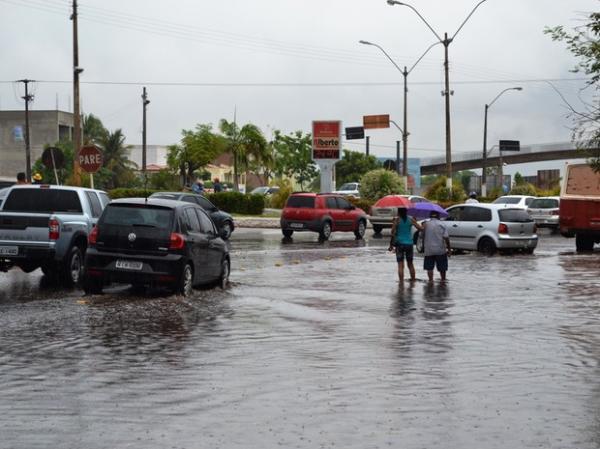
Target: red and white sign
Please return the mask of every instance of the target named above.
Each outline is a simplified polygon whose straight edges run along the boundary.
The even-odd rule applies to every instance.
[[[103,156],[101,150],[97,147],[93,145],[90,145],[81,147],[77,154],[77,160],[81,168],[88,173],[94,173],[98,171],[103,165]]]
[[[341,155],[341,139],[342,121],[312,121],[312,135],[313,143],[312,147],[313,153],[313,160],[318,160],[322,159],[329,160],[339,160]]]

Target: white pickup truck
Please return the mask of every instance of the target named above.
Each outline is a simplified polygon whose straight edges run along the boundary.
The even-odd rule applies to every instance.
[[[85,188],[49,185],[18,185],[10,188],[0,207],[0,271],[6,271],[15,265],[28,273],[40,267],[46,275],[59,277],[68,285],[79,284],[82,275],[84,255],[87,248],[87,238],[110,199],[105,192]]]

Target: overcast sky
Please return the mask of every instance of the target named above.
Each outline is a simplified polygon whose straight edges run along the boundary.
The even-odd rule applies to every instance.
[[[148,144],[172,144],[179,140],[181,130],[199,123],[217,123],[222,117],[231,120],[236,109],[238,123],[255,123],[270,137],[271,129],[310,131],[312,119],[341,119],[344,126],[362,125],[362,115],[389,113],[396,122],[402,123],[402,76],[377,48],[358,44],[361,39],[380,44],[400,66],[411,66],[437,38],[412,10],[402,6],[389,6],[385,0],[231,0],[227,1],[189,0],[80,0],[80,64],[84,69],[81,99],[84,112],[96,114],[110,130],[122,128],[129,144],[141,143],[141,91],[146,84],[151,102],[148,111]],[[563,25],[569,28],[582,24],[599,3],[595,0],[488,0],[477,9],[449,47],[453,152],[478,151],[482,147],[484,106],[506,87],[523,86],[523,92],[507,91],[489,110],[488,146],[502,139],[520,140],[522,144],[569,141],[571,121],[561,99],[544,80],[550,80],[576,106],[578,91],[584,87],[583,75],[570,73],[576,61],[561,43],[554,42],[542,32],[545,26]],[[22,109],[22,86],[4,82],[24,78],[68,83],[36,82],[34,109],[59,109],[72,111],[72,30],[69,18],[70,0],[0,0],[0,41],[3,47],[0,74],[0,109]],[[443,46],[434,46],[409,76],[409,157],[444,156],[445,143],[443,84]],[[439,35],[454,33],[478,1],[470,0],[415,0],[411,2]],[[372,152],[377,155],[393,155],[400,132],[392,130],[371,130]],[[364,141],[349,142],[346,148],[363,150]],[[179,83],[183,85],[160,85],[151,83]],[[133,84],[96,84],[92,82]]]

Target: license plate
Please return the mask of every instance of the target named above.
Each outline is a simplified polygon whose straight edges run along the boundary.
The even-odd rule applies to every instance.
[[[141,270],[143,266],[143,262],[133,261],[121,260],[117,260],[116,263],[115,267],[119,269],[132,270]]]
[[[18,255],[18,247],[16,246],[0,246],[0,255]]]
[[[303,228],[304,226],[304,224],[302,223],[290,223],[289,227],[290,226],[292,228]]]

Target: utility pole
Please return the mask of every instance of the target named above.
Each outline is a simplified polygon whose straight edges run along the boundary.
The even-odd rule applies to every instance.
[[[400,165],[400,141],[396,141],[396,171],[399,176],[401,174]],[[406,162],[404,162],[404,167],[406,164]]]
[[[73,171],[73,181],[76,186],[81,186],[81,169],[77,158],[77,154],[81,146],[82,137],[81,132],[80,101],[79,76],[83,69],[79,67],[78,40],[78,21],[77,0],[72,0],[72,14],[70,18],[73,23],[73,89],[74,99],[73,136],[74,154]]]
[[[370,136],[366,136],[366,156],[369,156],[370,152]]]
[[[452,171],[451,148],[451,135],[450,112],[450,96],[454,93],[450,91],[449,84],[449,71],[448,48],[453,39],[449,39],[447,33],[445,33],[443,43],[445,51],[444,69],[445,73],[445,115],[446,137],[446,166],[447,188],[451,193],[452,189]]]
[[[143,105],[143,117],[142,140],[142,171],[145,178],[146,174],[147,156],[146,133],[147,129],[146,124],[147,124],[146,119],[146,112],[147,106],[150,102],[147,97],[146,87],[143,87],[142,101]]]
[[[33,100],[34,96],[29,94],[28,87],[29,83],[33,82],[33,80],[26,79],[18,80],[18,82],[23,82],[25,90],[25,95],[22,97],[25,101],[25,132],[26,172],[26,177],[29,183],[31,180],[31,148],[30,143],[29,110],[29,102]]]

